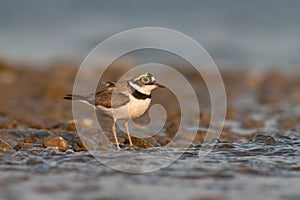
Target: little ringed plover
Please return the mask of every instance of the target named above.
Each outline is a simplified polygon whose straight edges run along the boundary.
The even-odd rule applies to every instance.
[[[157,83],[155,77],[151,73],[147,72],[136,76],[131,79],[115,83],[110,81],[104,82],[106,84],[103,89],[95,93],[90,94],[85,96],[73,94],[66,95],[63,99],[77,101],[86,103],[92,106],[113,119],[112,131],[115,139],[116,145],[118,150],[120,150],[119,144],[116,133],[116,121],[120,119],[125,119],[125,126],[129,141],[131,147],[133,145],[128,127],[128,120],[133,119],[139,117],[144,114],[150,105],[151,99],[151,92],[155,89],[159,87],[165,87],[162,85]]]

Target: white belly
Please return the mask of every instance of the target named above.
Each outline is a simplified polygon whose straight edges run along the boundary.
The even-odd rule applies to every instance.
[[[151,102],[151,99],[147,98],[148,99],[136,99],[132,97],[131,96],[131,100],[129,104],[128,103],[128,108],[130,116],[131,119],[139,117],[145,113],[149,107]]]
[[[142,100],[136,99],[130,95],[130,102],[127,104],[118,108],[107,108],[100,106],[97,107],[105,114],[117,120],[118,119],[131,119],[139,117],[145,113],[149,107],[151,102],[151,99],[140,99]]]

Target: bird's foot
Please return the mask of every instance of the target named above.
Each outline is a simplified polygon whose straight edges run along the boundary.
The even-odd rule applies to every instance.
[[[118,150],[121,150],[121,148],[125,148],[125,145],[121,143],[122,144],[118,144],[117,146]]]
[[[127,139],[124,140],[124,145],[134,146],[133,145],[133,144],[131,140]]]

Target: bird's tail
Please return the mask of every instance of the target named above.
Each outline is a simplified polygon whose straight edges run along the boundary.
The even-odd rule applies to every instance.
[[[87,97],[80,95],[72,94],[68,94],[64,97],[63,98],[63,99],[68,100],[73,100],[82,101],[86,101],[87,99]]]
[[[89,98],[90,97],[79,95],[73,94],[69,94],[64,97],[62,98],[66,100],[71,100],[84,103],[89,105],[90,106],[94,106],[93,100],[92,102]]]

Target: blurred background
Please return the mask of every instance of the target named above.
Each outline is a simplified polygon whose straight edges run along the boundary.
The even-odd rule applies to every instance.
[[[227,0],[185,0],[147,0],[106,1],[96,0],[29,0],[25,1],[9,0],[0,0],[0,200],[69,199],[85,199],[89,200],[110,199],[154,199],[228,200],[279,199],[300,199],[300,62],[300,0],[255,0],[249,1]],[[192,37],[204,47],[219,67],[224,83],[227,99],[226,117],[222,135],[214,140],[217,144],[204,142],[206,137],[215,136],[215,130],[208,130],[211,123],[211,99],[204,81],[186,61],[173,54],[157,50],[143,50],[128,53],[110,65],[101,78],[116,81],[136,65],[155,62],[172,66],[185,76],[193,88],[199,101],[200,120],[190,118],[196,125],[187,125],[179,131],[183,133],[178,142],[168,145],[176,136],[181,119],[181,105],[174,94],[167,90],[158,90],[153,93],[153,103],[163,105],[167,114],[167,120],[159,133],[149,138],[133,137],[134,148],[128,147],[127,133],[118,130],[118,139],[125,149],[119,152],[115,151],[114,137],[111,132],[111,119],[99,116],[99,120],[104,131],[100,134],[93,126],[89,115],[74,121],[71,102],[62,99],[72,91],[78,67],[88,54],[102,41],[115,34],[129,29],[148,26],[174,29]],[[101,163],[88,152],[92,144],[79,138],[75,124],[88,130],[87,134],[95,141],[100,157],[121,165],[143,162],[152,165],[161,166],[166,161],[181,157],[169,166],[156,172],[136,175],[117,172]],[[101,64],[97,62],[96,71],[87,71],[82,81],[89,84]],[[147,112],[145,116],[136,120],[138,125],[147,125]],[[159,80],[173,79],[171,74],[163,76],[159,67]],[[209,148],[214,148],[205,158],[198,156]],[[192,99],[181,88],[186,102]],[[126,47],[131,41],[127,41],[119,47]],[[150,154],[156,157],[148,162]],[[186,148],[187,141],[191,141],[190,147]],[[87,106],[82,105],[82,110],[87,110]],[[100,80],[99,86],[104,87]]]
[[[179,31],[197,40],[208,52],[220,68],[237,67],[261,69],[269,68],[292,69],[298,69],[300,61],[299,51],[300,47],[300,16],[299,12],[300,2],[296,0],[280,1],[282,0],[247,1],[230,0],[224,1],[220,0],[202,1],[192,0],[188,1],[170,0],[160,1],[156,0],[148,1],[131,0],[127,1],[98,1],[94,0],[84,1],[77,0],[47,1],[30,0],[26,1],[7,0],[1,0],[0,13],[0,58],[12,62],[25,62],[46,63],[53,60],[66,59],[80,63],[91,50],[99,43],[108,37],[119,32],[138,27],[153,26],[169,28]]]

